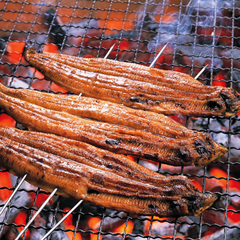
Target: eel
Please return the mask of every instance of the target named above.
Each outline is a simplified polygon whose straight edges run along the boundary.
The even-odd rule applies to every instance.
[[[191,130],[176,122],[169,117],[162,114],[130,108],[123,105],[93,98],[76,95],[62,94],[58,94],[43,92],[37,90],[9,88],[0,83],[0,91],[5,94],[15,98],[41,106],[45,108],[69,113],[73,115],[95,120],[130,127],[130,128],[143,130],[166,137],[175,138],[186,138],[207,135],[204,133]]]
[[[48,79],[56,83],[67,90],[73,93],[78,94],[82,93],[86,96],[122,104],[132,108],[147,110],[163,114],[170,115],[181,114],[187,116],[223,116],[227,117],[232,116],[240,110],[240,94],[232,88],[211,86],[207,86],[202,84],[187,74],[171,71],[162,70],[148,67],[137,64],[99,58],[84,58],[52,53],[37,53],[33,48],[27,48],[24,52],[25,59]]]
[[[201,166],[205,165],[222,155],[226,153],[227,149],[221,145],[213,141],[207,133],[192,134],[192,136],[180,138],[174,138],[167,136],[156,134],[140,129],[135,129],[132,127],[89,119],[71,114],[64,111],[59,111],[40,106],[21,99],[20,95],[27,95],[24,90],[19,90],[20,94],[15,94],[19,97],[14,97],[14,91],[0,85],[0,106],[7,114],[26,127],[31,130],[42,132],[50,133],[77,140],[86,142],[95,146],[103,148],[116,153],[133,155],[142,158],[149,159],[176,166],[187,166],[192,165]],[[50,104],[44,102],[46,98],[42,97],[42,101],[47,107]],[[42,93],[38,92],[39,96],[50,96]],[[76,96],[68,97],[77,101]],[[28,93],[32,92],[28,89]],[[121,116],[119,112],[119,117]]]
[[[103,149],[98,148],[86,143],[51,134],[31,131],[26,131],[5,127],[0,127],[0,165],[7,169],[12,173],[20,177],[27,174],[27,181],[34,185],[42,188],[48,191],[58,188],[57,194],[67,197],[78,199],[82,199],[89,203],[121,211],[143,215],[172,216],[174,217],[186,215],[198,215],[213,204],[217,197],[214,193],[203,193],[197,190],[189,179],[183,175],[175,176],[167,176],[161,175],[142,166],[132,161],[127,157],[123,155],[113,153]]]

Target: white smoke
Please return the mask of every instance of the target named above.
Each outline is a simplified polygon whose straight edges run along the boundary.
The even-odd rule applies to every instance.
[[[156,37],[150,42],[148,47],[149,51],[153,51],[157,49],[159,45],[167,43],[174,44],[178,44],[193,43],[195,35],[195,29],[200,28],[206,28],[206,40],[207,44],[216,45],[219,37],[220,31],[216,32],[212,31],[209,39],[209,28],[213,28],[219,25],[221,26],[221,21],[225,21],[222,17],[222,13],[223,9],[231,9],[233,6],[233,2],[229,0],[191,0],[188,4],[184,9],[186,9],[184,13],[173,13],[174,19],[167,23],[160,23],[158,33]],[[203,30],[203,36],[205,33]]]

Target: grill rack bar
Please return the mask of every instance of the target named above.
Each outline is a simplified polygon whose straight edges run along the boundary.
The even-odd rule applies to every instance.
[[[229,157],[227,161],[228,162],[220,161],[221,164],[228,165],[228,167],[234,166],[238,165],[238,163],[230,162],[230,161]],[[235,133],[232,129],[228,131],[224,131],[224,135],[226,133],[230,136],[235,135],[237,134],[236,130]],[[217,131],[209,130],[211,131],[207,130],[211,133],[215,133],[217,134],[221,133],[221,131]],[[229,229],[229,224],[227,223],[224,225],[220,225],[220,228],[224,226],[225,228]],[[234,149],[236,149],[237,148],[233,147],[229,144],[229,148],[230,152]],[[198,176],[207,180],[208,178],[208,176],[202,175],[203,176]],[[175,66],[174,62],[173,64],[168,64],[164,66],[167,66],[173,67]],[[231,78],[232,78],[232,74],[231,74],[229,82],[230,84],[232,83]],[[153,236],[149,236],[148,238],[150,239],[154,239]],[[232,178],[227,178],[228,183]],[[98,49],[105,50],[107,49],[101,47],[101,48]],[[226,68],[219,68],[222,70],[226,70]],[[233,71],[233,67],[231,67],[230,70]],[[230,57],[230,59],[234,59],[234,57]],[[235,179],[239,181],[239,179],[237,178],[233,178]],[[182,56],[183,56],[187,55],[183,53]],[[216,208],[215,210],[218,211],[220,210]],[[187,174],[190,176],[191,176],[191,174]],[[176,221],[180,223],[182,222],[178,221]],[[234,18],[232,18],[233,20],[234,22]],[[235,39],[233,38],[229,37],[232,39]],[[230,49],[234,49],[232,48],[230,47]],[[195,57],[194,55],[193,53],[193,57]],[[180,174],[183,172],[182,170]],[[228,212],[230,211],[232,210],[228,210]],[[174,238],[176,239],[176,235]],[[92,10],[95,11],[95,9]],[[197,44],[193,45],[196,46],[196,45]],[[237,150],[239,150],[238,147]],[[228,194],[229,196],[231,195],[229,194]],[[53,7],[55,6],[54,4]],[[198,36],[197,34],[196,37]],[[141,62],[144,63],[146,62]],[[192,67],[193,69],[193,64]],[[14,73],[13,76],[14,78]],[[224,210],[226,209],[221,209]],[[9,0],[8,2],[10,2]],[[28,4],[27,2],[26,4]],[[16,32],[15,30],[14,32]],[[176,44],[178,44],[177,42]],[[226,48],[228,48],[227,46]],[[235,48],[237,48],[236,46]],[[196,67],[195,65],[194,67]],[[218,67],[217,69],[219,69]],[[197,173],[196,175],[198,175]],[[30,3],[29,4],[30,6]],[[203,224],[204,226],[204,223]]]

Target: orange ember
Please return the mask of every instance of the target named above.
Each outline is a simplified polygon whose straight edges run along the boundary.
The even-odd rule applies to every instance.
[[[11,63],[17,63],[23,60],[23,59],[22,55],[25,44],[25,42],[15,41],[10,41],[12,42],[8,42],[7,46],[6,50],[7,48],[7,54],[9,58]]]
[[[94,233],[90,233],[90,240],[102,240],[102,235],[100,235],[98,234],[98,230],[90,230]]]
[[[48,192],[40,192],[37,197],[37,199],[35,205],[36,207],[40,207],[45,201],[48,198],[49,194]],[[31,206],[35,200],[36,196],[36,193],[34,192],[30,192],[29,194],[31,198]],[[49,204],[53,204],[53,200],[51,198],[49,201]]]
[[[198,181],[194,180],[192,182],[196,189],[199,189],[197,190],[202,191],[202,189],[203,191],[202,186]]]
[[[224,190],[226,190],[227,180],[227,173],[220,169],[216,168],[212,168],[210,171],[210,175],[218,178],[220,178],[216,180],[220,183],[220,186],[221,184],[224,188]]]
[[[157,223],[167,220],[167,218],[162,218],[155,216],[153,216],[152,219],[152,225],[151,230],[155,222],[156,223]],[[151,222],[151,217],[149,217],[149,220],[145,221],[145,232],[147,236],[150,230]]]
[[[133,161],[136,161],[136,158],[135,160],[134,156],[131,155],[127,155],[128,158]]]
[[[227,186],[227,173],[222,170],[218,168],[212,168],[210,171],[211,176],[214,176],[220,179],[217,179],[218,183],[219,181],[219,185],[222,185],[224,190],[226,190]],[[240,191],[240,182],[230,179],[233,177],[229,176],[229,184],[228,186],[229,190]]]
[[[100,226],[101,218],[97,217],[91,217],[88,222],[89,228],[92,229],[98,229]]]
[[[15,127],[16,123],[16,121],[12,118],[6,114],[5,113],[1,113],[3,114],[0,114],[0,124],[1,126],[10,127]]]
[[[0,172],[0,187],[4,189],[1,189],[0,192],[0,198],[2,201],[6,201],[10,196],[12,194],[12,190],[5,189],[8,188],[12,188],[12,184],[11,180],[10,173],[6,172]]]
[[[236,212],[239,210],[237,209],[236,209],[232,206],[230,205],[228,208],[227,216],[228,220],[231,224],[236,224],[237,226],[240,222],[240,212]]]
[[[63,226],[65,227],[66,231],[66,233],[69,239],[81,240],[82,238],[80,233],[79,232],[75,232],[75,226],[73,224],[72,218],[72,214],[70,214],[63,222]],[[71,210],[70,208],[64,208],[63,211],[67,213],[67,212]],[[65,215],[67,214],[63,214],[63,218]]]
[[[65,93],[68,91],[63,88],[54,83],[51,83],[50,91],[52,91],[58,93]]]
[[[160,237],[165,240],[181,240],[185,239],[185,238],[181,236],[176,236],[164,235]]]
[[[72,223],[72,214],[71,214],[64,220],[63,225],[65,226],[73,224]],[[71,210],[70,208],[64,208],[63,211],[67,213],[67,212]],[[63,218],[65,215],[67,214],[63,214]]]
[[[73,239],[76,240],[82,240],[81,234],[77,232],[78,233],[74,233],[75,226],[73,225],[69,225],[65,226],[66,231],[67,229],[66,233],[68,237],[69,240]]]
[[[58,49],[57,45],[53,44],[54,43],[51,43],[44,45],[42,52],[55,53],[59,53],[59,49]]]
[[[133,227],[134,225],[132,221],[128,221],[126,225],[126,223],[124,223],[120,226],[114,229],[113,230],[114,233],[127,233],[125,234],[130,233],[132,233]]]
[[[27,220],[28,216],[27,216],[26,212],[22,212],[24,211],[21,212],[16,216],[15,221],[14,221],[16,225],[20,225],[18,226],[17,227],[19,234],[24,228],[27,222]],[[26,232],[25,239],[29,239],[30,235],[30,231],[28,229]]]
[[[212,83],[212,86],[220,86],[225,87],[227,86],[225,80],[225,72],[221,71],[219,73],[214,76],[214,79]]]

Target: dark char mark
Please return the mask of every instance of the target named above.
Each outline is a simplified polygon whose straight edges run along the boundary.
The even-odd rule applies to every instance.
[[[179,150],[179,154],[180,160],[181,158],[184,162],[188,162],[189,160],[189,152],[185,150],[181,149]]]
[[[195,144],[195,148],[198,154],[202,157],[205,155],[208,157],[208,160],[211,156],[212,152],[212,148],[208,149],[207,149],[202,140],[197,140],[193,143]],[[210,144],[211,145],[212,147],[212,144]],[[210,143],[210,141],[208,142]]]
[[[131,97],[130,100],[131,102],[135,102],[139,103],[140,101],[141,100],[137,97]]]
[[[117,145],[121,142],[118,140],[108,139],[104,142],[107,144],[113,145]]]
[[[92,189],[88,189],[87,194],[99,194],[99,192],[95,190]]]
[[[220,101],[208,101],[207,105],[209,109],[210,108],[212,110],[219,110],[223,107],[222,106]]]
[[[150,209],[156,209],[156,205],[153,204],[149,204],[148,207]]]

